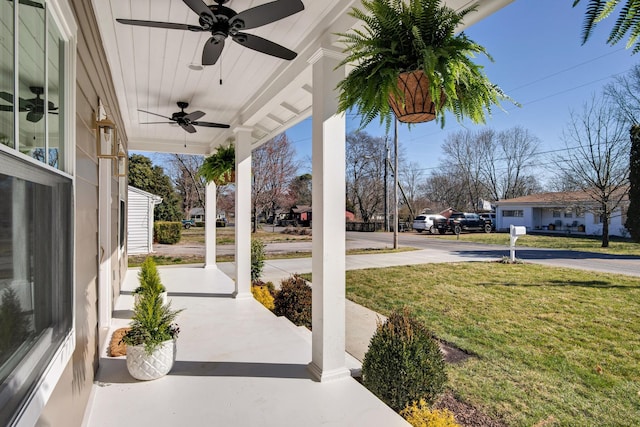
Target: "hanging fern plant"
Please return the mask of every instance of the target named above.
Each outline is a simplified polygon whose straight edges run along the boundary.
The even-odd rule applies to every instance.
[[[217,185],[225,185],[235,181],[235,149],[233,144],[229,144],[227,147],[222,146],[217,149],[217,151],[206,158],[203,164],[200,168],[199,173],[207,182],[213,182]]]
[[[443,127],[445,111],[451,111],[460,122],[466,117],[476,123],[484,123],[493,105],[499,105],[500,100],[511,100],[497,86],[491,83],[483,71],[483,67],[474,63],[470,58],[479,54],[491,59],[485,48],[471,40],[463,33],[456,35],[455,30],[475,8],[471,7],[458,12],[442,4],[442,0],[362,0],[363,11],[354,7],[349,14],[363,22],[362,28],[340,34],[347,56],[340,65],[354,64],[355,68],[339,84],[339,111],[343,112],[349,109],[357,109],[361,117],[361,128],[377,117],[389,127],[393,117],[393,111],[390,103],[409,109],[407,95],[403,90],[408,86],[410,94],[431,109],[427,119],[438,119]],[[401,73],[417,71],[419,75],[403,80],[398,78]],[[404,120],[400,121],[416,122],[412,119]]]

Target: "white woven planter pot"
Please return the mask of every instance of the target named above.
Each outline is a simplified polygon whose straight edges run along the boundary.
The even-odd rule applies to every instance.
[[[175,340],[169,340],[164,342],[151,354],[147,354],[144,345],[131,346],[127,346],[126,362],[128,371],[133,378],[140,380],[153,380],[164,376],[169,373],[173,365],[175,358]]]

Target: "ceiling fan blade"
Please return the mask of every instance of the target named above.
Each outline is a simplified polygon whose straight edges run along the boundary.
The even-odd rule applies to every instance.
[[[139,20],[123,19],[118,18],[116,21],[123,24],[138,26],[171,29],[185,30],[197,32],[204,31],[206,30],[202,27],[184,24],[164,22],[152,21]]]
[[[304,6],[301,0],[278,0],[251,8],[239,13],[229,21],[230,26],[237,30],[250,29],[262,26],[279,20],[304,10]]]
[[[213,14],[206,4],[201,0],[183,0],[184,3],[199,16],[204,15],[210,17],[213,23],[218,22],[217,18]]]
[[[138,124],[174,124],[176,123],[172,121],[170,122],[142,122]]]
[[[232,36],[233,40],[242,45],[253,50],[273,56],[287,60],[293,60],[298,54],[280,45],[258,36],[251,34],[240,32]]]
[[[0,105],[0,111],[13,111],[13,106],[5,105]]]
[[[9,93],[5,92],[0,92],[0,98],[1,98],[6,101],[13,104],[13,95]]]
[[[205,113],[201,111],[195,111],[191,113],[190,113],[185,116],[184,115],[184,119],[187,119],[192,122],[195,121],[196,121],[205,115]]]
[[[180,124],[180,125],[183,129],[189,133],[195,133],[196,131],[195,127],[190,124]]]
[[[157,116],[170,120],[173,120],[169,117],[165,116],[155,113],[139,109],[138,110],[138,111]]]
[[[224,47],[225,42],[223,40],[217,41],[214,37],[210,37],[206,43],[203,50],[202,65],[213,65],[216,63],[220,56]]]
[[[27,115],[26,117],[27,121],[34,122],[34,123],[40,121],[43,117],[43,113],[39,111],[30,111]]]
[[[230,125],[210,122],[191,122],[192,125],[199,126],[217,128],[230,128]]]

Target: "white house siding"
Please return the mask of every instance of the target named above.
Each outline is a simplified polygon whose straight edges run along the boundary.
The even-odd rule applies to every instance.
[[[542,201],[538,203],[528,202],[522,203],[506,200],[498,202],[496,210],[496,228],[500,231],[508,231],[510,225],[525,226],[528,231],[547,231],[552,223],[555,227],[555,231],[559,231],[575,233],[598,236],[602,236],[602,224],[599,217],[588,211],[589,202],[571,202],[571,208]],[[609,225],[609,236],[627,236],[628,232],[624,226],[624,219],[621,214],[621,209],[617,208],[612,214]],[[519,211],[523,211],[523,217],[507,217],[503,216],[503,211]],[[578,214],[575,208],[578,204],[584,206],[583,213]],[[578,225],[584,226],[584,231],[578,231]]]
[[[155,204],[160,202],[161,198],[133,187],[129,187],[128,194],[128,213],[127,248],[128,254],[147,254],[153,251],[152,243],[153,239],[153,212]]]

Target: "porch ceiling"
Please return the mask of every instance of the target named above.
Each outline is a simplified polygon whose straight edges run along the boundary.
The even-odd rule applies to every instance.
[[[311,66],[307,60],[320,48],[342,50],[334,33],[346,31],[356,23],[347,13],[353,5],[360,4],[360,0],[303,0],[305,10],[274,23],[247,32],[269,39],[298,53],[297,58],[292,61],[281,60],[243,47],[228,39],[218,64],[196,71],[189,68],[189,64],[201,64],[202,49],[210,33],[130,26],[117,23],[115,18],[171,22],[198,25],[198,16],[180,0],[92,0],[99,28],[111,70],[130,150],[201,154],[208,154],[232,137],[234,127],[251,126],[254,148],[311,115],[312,93]],[[201,110],[207,114],[200,120],[230,124],[230,129],[197,127],[197,133],[189,134],[174,124],[140,124],[162,118],[137,111],[144,110],[168,116],[179,110],[176,101],[185,101],[190,104],[186,112]],[[449,6],[459,9],[478,3],[478,11],[469,18],[468,26],[511,2],[513,0],[447,0]],[[239,12],[266,3],[266,0],[232,0],[225,5]]]

